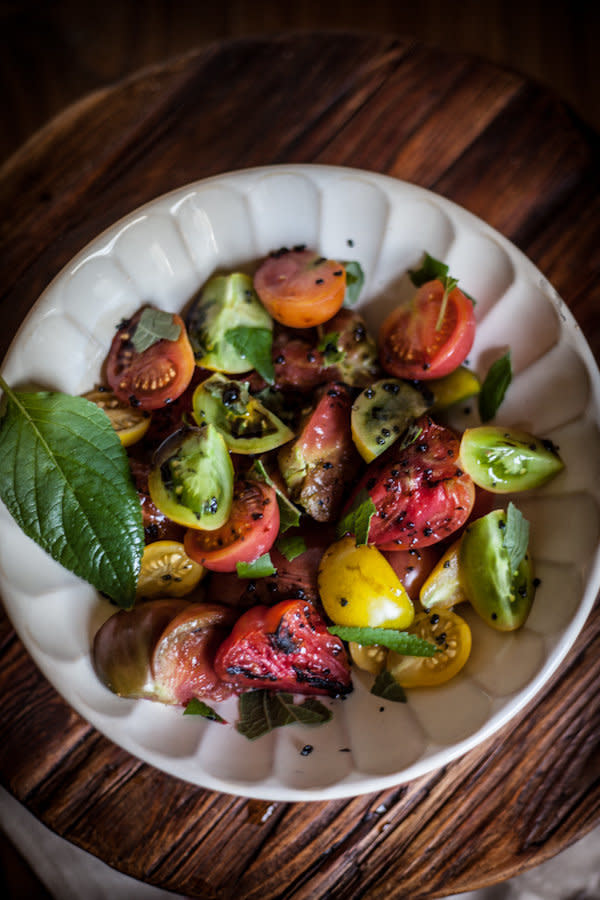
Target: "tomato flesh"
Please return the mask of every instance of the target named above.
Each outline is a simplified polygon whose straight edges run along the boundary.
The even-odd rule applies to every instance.
[[[312,604],[305,601],[291,600],[281,602],[272,607],[256,606],[244,613],[217,652],[214,668],[219,678],[230,683],[239,691],[259,688],[308,694],[341,695],[349,693],[352,689],[350,666],[341,640],[330,634],[324,620]]]
[[[370,522],[369,541],[384,550],[407,549],[429,546],[447,538],[465,523],[471,511],[475,496],[475,488],[471,478],[458,467],[459,441],[455,434],[448,429],[435,423],[427,416],[416,421],[421,433],[416,441],[398,453],[388,456],[380,462],[371,465],[357,486],[356,493],[365,489],[377,509]]]
[[[475,333],[475,320],[473,303],[456,287],[446,295],[442,281],[434,280],[421,286],[410,303],[397,308],[384,321],[380,330],[379,340],[381,365],[389,373],[399,378],[424,380],[438,378],[447,375],[463,363],[473,344]]]
[[[275,320],[293,328],[306,328],[318,325],[333,317],[340,309],[344,301],[346,286],[346,275],[344,266],[337,261],[325,259],[313,251],[305,249],[289,250],[285,248],[269,256],[261,265],[254,276],[254,287],[262,303]]]
[[[144,310],[142,308],[131,318],[121,324],[112,342],[106,365],[106,376],[111,389],[122,402],[143,410],[152,410],[162,408],[175,400],[184,392],[191,380],[195,366],[194,356],[183,321],[179,316],[172,314],[173,323],[179,327],[179,336],[176,340],[160,339],[141,352],[137,351],[132,340]]]
[[[225,524],[216,530],[208,531],[189,529],[184,539],[184,545],[188,556],[207,569],[216,572],[235,572],[238,562],[251,562],[270,550],[278,534],[280,518],[275,490],[267,484],[254,481],[241,480],[235,483],[233,501],[229,517]]]

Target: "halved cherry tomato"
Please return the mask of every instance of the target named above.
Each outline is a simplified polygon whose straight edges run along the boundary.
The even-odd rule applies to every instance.
[[[101,408],[107,415],[123,446],[128,447],[138,442],[148,431],[151,419],[150,413],[135,409],[129,405],[122,402],[112,391],[97,389],[83,394],[84,398]]]
[[[456,287],[447,293],[441,281],[435,280],[426,283],[419,288],[411,302],[396,309],[384,320],[379,333],[380,361],[385,371],[399,378],[424,380],[439,378],[450,373],[464,361],[472,346],[475,334],[475,319],[472,301]]]
[[[191,592],[198,584],[205,573],[204,568],[188,556],[181,542],[170,540],[160,540],[146,545],[143,554],[140,573],[138,579],[136,597],[145,599],[163,597],[182,597]]]
[[[416,421],[420,432],[418,438],[406,448],[394,454],[394,446],[384,460],[371,464],[358,484],[350,506],[359,491],[367,491],[377,510],[370,522],[368,541],[385,550],[425,547],[445,539],[465,523],[471,511],[475,495],[475,487],[470,477],[458,467],[459,440],[454,433],[425,416]]]
[[[388,652],[386,667],[401,686],[406,687],[435,686],[447,682],[461,670],[469,658],[472,643],[471,632],[467,622],[451,610],[442,609],[431,612],[418,614],[407,631],[438,645],[440,651],[431,657],[404,656],[393,651]]]
[[[239,691],[260,688],[309,694],[344,695],[352,690],[350,667],[342,641],[329,633],[324,619],[311,603],[299,600],[281,601],[273,607],[256,606],[244,613],[217,652],[214,668],[220,679],[231,684]]]
[[[261,301],[273,318],[285,325],[295,328],[305,328],[318,325],[333,317],[343,305],[346,288],[346,273],[343,264],[323,258],[316,252],[305,249],[290,250],[284,248],[272,254],[261,264],[254,277],[254,287]]]
[[[233,501],[229,517],[224,525],[214,531],[206,531],[191,529],[186,533],[184,540],[185,549],[189,557],[211,571],[224,572],[234,572],[238,562],[252,562],[271,548],[278,534],[280,518],[275,490],[267,484],[256,481],[238,480],[234,487]]]
[[[140,320],[148,307],[143,307],[131,318],[121,324],[112,342],[106,365],[106,377],[111,388],[122,401],[136,408],[152,410],[164,407],[179,397],[187,387],[194,373],[195,359],[182,319],[178,315],[172,314],[172,324],[179,328],[178,338],[172,340],[161,338],[141,352],[137,350],[133,339]]]
[[[435,546],[412,548],[408,550],[384,550],[383,554],[395,572],[410,598],[413,602],[417,600],[422,586],[438,561],[441,551]]]

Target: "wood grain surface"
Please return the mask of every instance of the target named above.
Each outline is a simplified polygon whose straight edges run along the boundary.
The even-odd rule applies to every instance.
[[[355,166],[413,181],[458,202],[496,227],[531,257],[562,295],[587,335],[597,359],[600,355],[599,169],[597,140],[558,99],[518,76],[478,61],[391,38],[325,34],[240,40],[204,48],[86,97],[48,124],[0,169],[0,204],[12,213],[0,222],[2,354],[26,311],[60,268],[99,231],[136,206],[186,182],[228,170],[271,163],[313,162]],[[517,720],[483,745],[441,770],[384,792],[324,803],[261,803],[203,790],[158,772],[112,744],[71,710],[39,673],[4,615],[0,622],[0,779],[4,785],[50,828],[129,875],[196,898],[434,898],[500,881],[552,856],[600,821],[600,607],[598,603],[570,655],[548,686]]]

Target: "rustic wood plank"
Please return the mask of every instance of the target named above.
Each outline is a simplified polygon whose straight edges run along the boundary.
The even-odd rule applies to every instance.
[[[390,173],[434,188],[473,210],[521,244],[556,286],[591,336],[593,350],[600,355],[597,146],[559,103],[517,77],[461,57],[436,53],[408,41],[356,36],[243,41],[194,53],[87,98],[42,131],[0,170],[0,195],[17,213],[0,232],[0,257],[7,276],[0,299],[3,351],[20,319],[49,280],[93,235],[135,206],[172,187],[221,170],[268,162],[316,161],[351,165]],[[202,790],[142,764],[93,730],[59,698],[32,663],[4,616],[0,616],[0,779],[55,831],[131,875],[192,897],[281,898],[433,898],[501,880],[552,855],[597,823],[600,794],[600,609],[597,605],[569,658],[548,686],[509,728],[443,769],[384,792],[329,803],[263,804]],[[258,107],[265,84],[269,95]]]

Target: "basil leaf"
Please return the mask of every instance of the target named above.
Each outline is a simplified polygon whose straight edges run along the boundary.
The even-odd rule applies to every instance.
[[[0,423],[0,496],[22,530],[58,562],[125,608],[133,606],[144,545],[144,535],[139,497],[132,480],[126,453],[105,412],[89,400],[53,392],[20,393],[12,391],[0,376],[6,402],[4,415]]]
[[[529,541],[529,523],[515,505],[511,501],[507,507],[506,519],[506,523],[503,535],[503,544],[508,553],[512,573],[516,571],[526,555]]]
[[[358,261],[346,261],[344,265],[346,273],[346,291],[344,301],[344,306],[354,306],[358,300],[363,287],[365,278],[363,269]]]
[[[338,346],[339,332],[329,332],[322,336],[317,346],[318,351],[323,353],[324,361],[326,365],[333,365],[339,362],[344,358],[345,354]]]
[[[236,351],[243,359],[247,359],[250,367],[256,369],[268,384],[274,383],[274,368],[272,358],[272,331],[267,328],[244,326],[238,326],[227,330],[224,334],[224,339],[233,346]]]
[[[376,512],[376,507],[366,490],[362,489],[358,494],[352,507],[341,520],[336,527],[337,538],[343,537],[345,534],[350,533],[354,535],[357,546],[363,544],[367,544],[371,518]]]
[[[162,340],[176,341],[181,335],[181,326],[175,322],[172,314],[162,310],[146,307],[142,313],[131,339],[135,349],[138,353],[142,353],[154,344]]]
[[[192,698],[188,703],[183,711],[183,715],[199,715],[209,720],[221,723],[225,723],[226,720],[221,717],[215,710],[204,702],[197,698]]]
[[[415,286],[419,287],[430,281],[438,279],[444,283],[449,274],[449,266],[436,259],[425,251],[423,260],[419,269],[415,270],[409,270],[408,272],[410,279]]]
[[[359,643],[363,645],[374,645],[383,646],[403,655],[423,657],[431,657],[441,649],[434,644],[409,632],[383,628],[342,626],[329,626],[328,631],[346,641]]]
[[[384,670],[377,675],[371,688],[370,693],[392,702],[400,702],[405,703],[407,700],[405,692],[401,685],[395,680],[391,672]]]
[[[265,577],[271,575],[276,574],[276,570],[272,563],[270,555],[268,552],[251,562],[238,562],[236,565],[237,576],[241,578],[254,578]]]
[[[482,384],[478,399],[480,417],[482,422],[486,422],[494,417],[512,380],[512,371],[510,350],[505,355],[495,361],[491,366]]]
[[[240,718],[236,724],[237,731],[250,740],[254,740],[267,734],[274,729],[298,722],[305,725],[316,725],[329,721],[332,717],[331,711],[315,698],[308,698],[296,705],[293,695],[287,692],[273,692],[265,690],[257,690],[241,694],[239,701]]]
[[[273,488],[276,493],[280,516],[280,534],[286,531],[291,527],[299,526],[301,514],[297,507],[293,504],[270,477],[267,472],[261,460],[255,460],[248,474],[258,480],[264,482]]]
[[[304,553],[307,549],[305,539],[300,535],[280,535],[277,540],[275,545],[277,549],[288,561],[292,561],[296,558]]]

